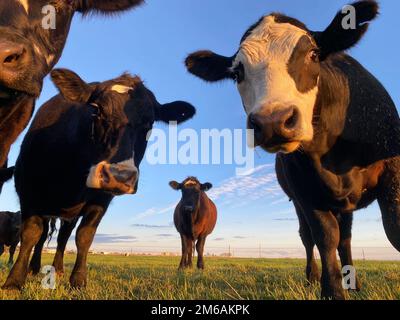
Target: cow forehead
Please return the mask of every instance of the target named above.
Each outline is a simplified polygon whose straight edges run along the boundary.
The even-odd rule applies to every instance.
[[[276,60],[287,61],[292,54],[300,38],[304,36],[310,37],[307,31],[290,23],[284,22],[277,22],[275,16],[271,15],[263,18],[258,24],[247,36],[241,44],[236,61],[244,57],[252,64],[263,62],[267,60]]]
[[[184,183],[185,188],[186,187],[194,186],[198,185],[198,182],[194,180],[191,179],[187,181]]]

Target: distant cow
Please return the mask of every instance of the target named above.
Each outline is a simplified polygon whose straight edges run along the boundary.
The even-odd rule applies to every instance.
[[[82,287],[86,285],[87,273],[86,258],[97,228],[114,196],[137,193],[140,164],[147,146],[147,139],[155,121],[169,122],[174,121],[180,123],[193,117],[195,110],[190,104],[180,101],[162,105],[158,103],[153,93],[145,87],[140,78],[125,74],[115,79],[105,82],[88,84],[72,71],[58,68],[51,73],[52,79],[61,94],[48,101],[38,112],[23,142],[15,170],[15,183],[21,206],[22,218],[21,249],[17,260],[3,288],[8,289],[20,289],[24,284],[27,275],[29,258],[32,248],[36,245],[35,251],[41,251],[47,236],[48,217],[57,217],[70,222],[82,215],[82,220],[76,234],[77,258],[70,280],[72,287]],[[68,241],[62,226],[60,233],[64,235],[63,240]]]
[[[400,119],[393,101],[380,82],[344,51],[357,44],[367,30],[370,22],[378,15],[378,4],[374,1],[362,1],[352,4],[356,14],[355,28],[344,28],[342,22],[348,22],[349,17],[340,11],[324,32],[311,32],[301,21],[276,13],[263,17],[244,34],[237,52],[231,57],[225,57],[209,51],[196,52],[187,58],[186,64],[189,71],[203,79],[211,82],[232,78],[237,84],[248,119],[248,128],[254,130],[255,144],[270,152],[278,152],[276,164],[277,175],[282,188],[293,201],[300,221],[300,234],[306,248],[308,264],[307,269],[308,277],[317,276],[317,267],[313,255],[313,249],[316,243],[322,259],[322,297],[327,298],[346,298],[341,282],[342,276],[336,257],[337,249],[343,265],[353,265],[350,247],[351,239],[352,213],[378,200],[381,210],[386,234],[395,248],[400,251]]]
[[[11,265],[13,264],[13,257],[17,246],[20,240],[21,220],[21,212],[13,213],[15,212],[0,212],[0,257],[4,252],[4,246],[9,247],[9,259],[8,264]]]
[[[213,232],[217,221],[217,210],[215,205],[205,193],[213,187],[210,183],[201,184],[196,177],[189,177],[181,183],[174,181],[170,181],[170,186],[175,190],[181,190],[182,194],[182,198],[175,209],[174,217],[174,221],[177,231],[181,234],[182,250],[182,257],[179,268],[182,269],[192,267],[193,248],[195,244],[198,255],[197,267],[204,270],[204,248],[207,236]]]
[[[36,99],[40,94],[44,77],[50,72],[59,59],[65,45],[73,17],[77,11],[85,16],[94,13],[110,14],[130,9],[143,3],[144,0],[26,0],[0,0],[0,142],[0,168],[7,167],[7,157],[12,144],[28,124],[32,116]],[[55,26],[51,23],[50,18],[54,20]],[[2,184],[0,179],[0,191]]]

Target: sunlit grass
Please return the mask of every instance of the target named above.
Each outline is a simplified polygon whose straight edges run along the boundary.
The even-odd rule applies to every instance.
[[[30,275],[23,292],[0,291],[0,299],[65,299],[69,300],[78,299],[115,299],[120,300],[161,299],[187,299],[191,300],[204,299],[256,299],[271,300],[280,299],[311,300],[318,299],[320,290],[319,285],[307,286],[304,277],[305,261],[294,259],[281,260],[269,259],[237,259],[207,258],[205,271],[194,271],[178,272],[177,267],[180,259],[176,257],[149,257],[133,256],[129,257],[115,256],[89,256],[89,263],[90,267],[88,287],[84,290],[75,290],[71,289],[68,282],[75,256],[66,255],[66,274],[62,277],[57,279],[57,290],[44,290],[41,286],[42,275],[34,277]],[[400,299],[400,262],[379,262],[357,261],[356,266],[363,287],[360,293],[350,292],[350,299]],[[0,283],[4,282],[8,273],[5,256],[0,259]],[[52,264],[52,255],[44,255],[43,264]]]

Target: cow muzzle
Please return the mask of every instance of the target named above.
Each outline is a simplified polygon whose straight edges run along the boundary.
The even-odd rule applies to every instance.
[[[251,113],[248,118],[247,128],[254,131],[254,142],[255,146],[260,146],[268,152],[273,153],[281,151],[285,153],[289,153],[298,149],[301,143],[300,134],[300,115],[298,109],[295,107],[291,107],[281,111],[272,113],[271,115],[267,116],[260,113]]]
[[[88,176],[86,184],[88,188],[102,190],[111,193],[115,195],[134,194],[137,192],[138,170],[134,164],[134,161],[131,159],[114,165],[106,162],[102,162],[92,167]]]

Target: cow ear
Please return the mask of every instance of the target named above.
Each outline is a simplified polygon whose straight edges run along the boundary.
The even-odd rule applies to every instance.
[[[205,184],[201,184],[201,190],[204,191],[209,191],[213,187],[211,183],[203,183]]]
[[[181,123],[190,119],[195,115],[196,109],[190,104],[186,102],[180,101],[170,103],[166,104],[157,106],[156,111],[156,120],[161,121],[166,123],[173,122]]]
[[[108,13],[118,12],[128,10],[144,3],[144,0],[78,0],[77,11],[82,12],[80,13],[87,14],[93,12],[95,13],[98,12],[107,14]]]
[[[222,56],[210,51],[199,51],[190,55],[186,58],[185,63],[186,67],[190,73],[206,81],[211,82],[215,82],[227,79],[234,79],[234,74],[231,70],[233,64],[234,58]]]
[[[181,188],[181,184],[175,181],[170,181],[172,182],[169,182],[170,187],[175,190],[180,190]]]
[[[335,17],[329,26],[322,32],[314,32],[313,35],[316,42],[320,50],[320,59],[321,61],[325,59],[331,54],[347,50],[357,44],[361,39],[368,29],[370,21],[374,20],[378,16],[379,7],[378,2],[371,0],[364,1],[360,1],[344,7]]]
[[[75,73],[69,70],[65,69],[56,69],[51,72],[51,77],[53,82],[56,86],[64,98],[68,101],[78,103],[86,103],[89,99],[92,93],[92,88]]]

